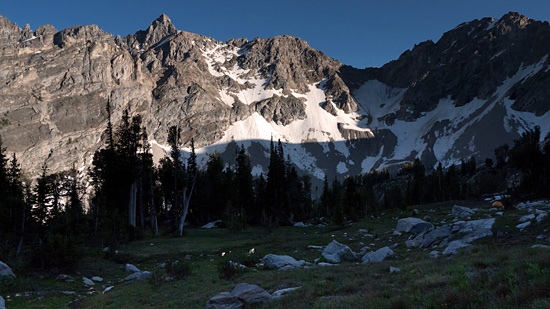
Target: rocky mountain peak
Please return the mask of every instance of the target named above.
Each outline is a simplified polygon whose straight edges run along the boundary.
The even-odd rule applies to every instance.
[[[158,43],[167,37],[176,33],[177,30],[167,15],[163,14],[151,23],[149,27],[145,31],[141,30],[136,33],[135,36],[136,40],[146,48]]]
[[[513,25],[518,28],[523,28],[529,24],[532,20],[525,16],[517,12],[509,12],[499,19],[498,22],[504,25]]]

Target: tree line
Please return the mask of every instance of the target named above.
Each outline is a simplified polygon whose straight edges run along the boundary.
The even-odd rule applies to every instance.
[[[217,152],[210,154],[204,167],[199,168],[193,139],[190,140],[190,152],[187,158],[181,155],[181,129],[177,126],[170,126],[167,133],[170,152],[154,166],[147,132],[139,115],[131,117],[126,109],[116,127],[112,125],[110,108],[107,103],[108,121],[104,136],[105,146],[94,154],[92,165],[87,172],[92,192],[88,197],[88,209],[82,207],[86,189],[79,173],[73,168],[67,172],[49,173],[46,159],[39,177],[33,182],[23,179],[21,168],[15,155],[8,157],[0,139],[0,259],[16,260],[34,267],[66,267],[74,264],[82,255],[84,246],[108,247],[112,250],[121,244],[141,237],[145,234],[180,236],[185,235],[185,223],[197,226],[220,219],[222,225],[234,231],[240,231],[249,226],[263,226],[270,230],[279,225],[288,225],[305,220],[318,221],[323,218],[337,224],[377,216],[386,209],[405,208],[412,205],[478,197],[495,192],[507,192],[518,198],[548,197],[550,193],[550,135],[546,137],[546,143],[540,143],[540,128],[536,127],[523,133],[513,146],[504,145],[495,149],[495,157],[479,165],[473,157],[445,168],[440,164],[434,169],[427,167],[418,159],[402,165],[397,173],[391,173],[386,169],[338,179],[324,179],[322,194],[317,200],[313,200],[311,190],[312,184],[310,176],[301,176],[285,155],[282,143],[271,141],[268,172],[253,178],[250,156],[242,145],[236,149],[234,165],[225,162]]]

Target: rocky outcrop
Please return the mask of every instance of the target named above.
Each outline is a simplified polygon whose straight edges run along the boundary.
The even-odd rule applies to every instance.
[[[218,42],[205,36],[177,30],[166,15],[162,15],[145,29],[122,38],[106,33],[94,25],[72,27],[59,31],[48,25],[32,30],[27,26],[22,28],[0,16],[0,133],[8,152],[15,152],[30,178],[37,176],[46,159],[50,171],[62,171],[74,166],[83,170],[90,165],[93,153],[104,145],[104,130],[107,122],[106,105],[110,105],[115,126],[123,111],[128,108],[130,116],[141,114],[150,139],[165,145],[168,126],[177,125],[182,129],[182,145],[188,147],[192,138],[198,148],[216,143],[225,144],[248,138],[263,141],[262,148],[269,147],[270,136],[277,136],[297,150],[291,159],[302,173],[309,173],[319,179],[347,173],[358,174],[382,167],[394,168],[419,156],[428,167],[437,164],[450,165],[473,154],[480,158],[492,156],[495,147],[510,142],[529,127],[545,120],[544,116],[550,109],[546,101],[550,87],[549,25],[511,12],[498,20],[486,18],[465,23],[444,34],[439,41],[421,43],[381,68],[357,69],[344,65],[316,50],[299,38],[288,36],[252,40],[240,39]],[[261,156],[254,156],[254,165],[266,163]],[[159,150],[156,159],[165,153]]]

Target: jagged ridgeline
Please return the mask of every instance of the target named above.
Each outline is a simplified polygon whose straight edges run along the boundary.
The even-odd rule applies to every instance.
[[[418,157],[427,167],[448,166],[472,155],[480,161],[493,156],[493,150],[504,143],[510,143],[522,133],[538,124],[544,137],[550,128],[550,66],[550,27],[548,23],[533,20],[516,13],[509,13],[499,19],[486,18],[465,23],[446,33],[436,42],[423,42],[381,68],[358,69],[346,66],[314,49],[301,39],[289,36],[249,40],[239,39],[220,42],[205,36],[177,30],[166,15],[162,15],[148,27],[124,38],[106,33],[96,26],[76,26],[59,31],[48,25],[32,30],[28,26],[22,29],[4,17],[0,17],[0,133],[8,150],[16,153],[27,172],[36,177],[45,159],[51,153],[48,165],[52,171],[68,170],[74,163],[77,168],[90,167],[93,153],[105,145],[106,103],[110,103],[113,121],[118,121],[126,108],[131,116],[141,115],[143,125],[149,134],[156,163],[166,154],[168,127],[181,127],[182,145],[189,148],[191,139],[195,141],[199,164],[205,164],[210,154],[217,150],[226,160],[234,160],[235,149],[243,145],[251,155],[253,175],[267,173],[270,139],[281,140],[290,161],[301,174],[308,174],[318,180],[339,175],[364,173],[374,169],[395,168]]]

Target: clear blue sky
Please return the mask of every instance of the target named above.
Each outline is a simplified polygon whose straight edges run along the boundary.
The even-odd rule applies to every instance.
[[[394,0],[361,1],[357,0],[292,0],[254,0],[195,0],[191,1],[161,0],[86,1],[74,0],[63,0],[43,1],[28,0],[24,1],[5,1],[0,7],[0,14],[15,22],[21,27],[28,23],[33,30],[44,24],[51,24],[59,30],[76,25],[96,24],[105,31],[123,36],[145,28],[162,13],[167,14],[177,29],[205,35],[223,42],[231,38],[266,38],[284,34],[289,34],[306,40],[309,45],[342,62],[359,68],[379,66],[398,58],[401,53],[418,43],[428,40],[437,41],[443,33],[463,22],[486,17],[498,18],[510,11],[516,11],[533,19],[550,21],[550,0],[530,0],[526,1],[512,0],[428,0],[424,1]]]

